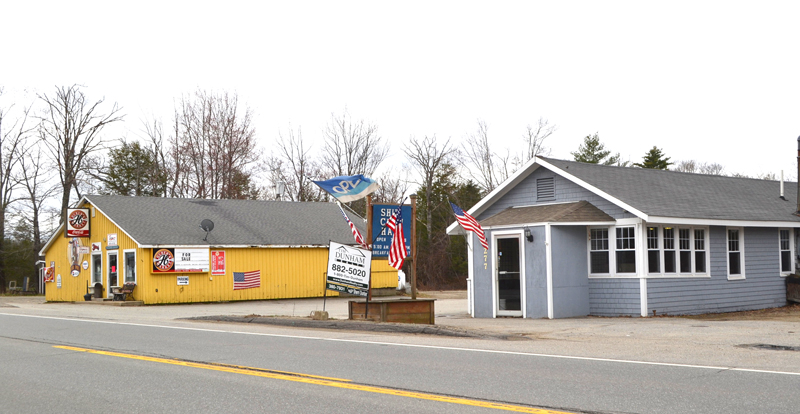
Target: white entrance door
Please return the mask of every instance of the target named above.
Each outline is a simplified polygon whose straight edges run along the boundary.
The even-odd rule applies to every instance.
[[[497,316],[523,316],[522,305],[523,307],[523,301],[521,265],[522,261],[521,252],[521,239],[519,235],[514,235],[510,236],[499,236],[495,239],[496,245],[495,269],[496,313]]]

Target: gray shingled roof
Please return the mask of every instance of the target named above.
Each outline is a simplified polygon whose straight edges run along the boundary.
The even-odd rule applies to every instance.
[[[255,246],[274,245],[327,245],[331,240],[345,244],[354,244],[353,236],[338,207],[332,203],[238,200],[177,199],[171,198],[88,195],[86,199],[142,245],[209,245],[218,246],[241,245]],[[204,218],[214,221],[214,229],[208,234],[208,241],[202,241],[206,233],[198,227]],[[347,213],[364,235],[365,225],[361,219],[349,212]]]
[[[614,197],[649,216],[724,220],[800,222],[800,217],[794,215],[797,205],[797,183],[785,182],[785,201],[780,198],[780,182],[755,179],[685,173],[659,170],[590,164],[546,158],[541,158],[546,162]]]
[[[614,218],[605,213],[585,200],[577,202],[545,205],[522,207],[510,207],[493,216],[481,221],[480,224],[485,227],[504,225],[551,222],[615,222]]]

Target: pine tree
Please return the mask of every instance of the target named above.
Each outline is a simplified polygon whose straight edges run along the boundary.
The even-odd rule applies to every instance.
[[[600,142],[598,132],[593,135],[588,135],[584,138],[584,142],[579,147],[578,151],[570,153],[573,155],[575,161],[586,163],[609,165],[613,165],[626,166],[628,162],[620,163],[621,158],[619,153],[611,156],[611,151],[605,150],[604,145]]]
[[[635,163],[634,166],[643,168],[654,169],[666,170],[669,166],[673,164],[670,160],[670,157],[665,157],[661,150],[655,146],[647,152],[643,158],[643,163]]]

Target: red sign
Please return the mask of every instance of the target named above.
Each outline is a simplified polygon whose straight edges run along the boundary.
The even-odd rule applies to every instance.
[[[172,270],[175,262],[174,254],[174,250],[170,249],[161,249],[154,251],[153,258],[153,270],[159,272],[167,272]]]
[[[221,251],[212,251],[211,256],[211,263],[212,275],[225,275],[226,271],[225,255],[225,251],[223,250]]]
[[[89,209],[67,209],[66,237],[90,237],[89,214]]]

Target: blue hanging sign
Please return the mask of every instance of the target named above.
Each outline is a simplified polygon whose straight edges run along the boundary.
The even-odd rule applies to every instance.
[[[372,218],[372,237],[375,240],[372,247],[372,257],[388,257],[393,234],[392,230],[383,227],[397,208],[397,205],[373,205]],[[409,256],[411,255],[411,237],[412,213],[410,205],[404,205],[402,212],[404,240]]]

